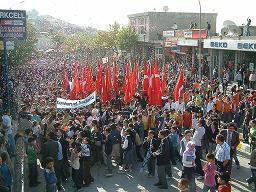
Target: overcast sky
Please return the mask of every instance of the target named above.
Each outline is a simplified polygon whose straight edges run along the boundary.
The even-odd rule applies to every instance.
[[[108,25],[116,21],[124,25],[128,23],[127,15],[134,13],[152,11],[162,11],[165,5],[169,7],[169,11],[178,12],[199,12],[199,7],[198,0],[23,0],[0,0],[1,9],[21,9],[30,10],[34,9],[38,10],[40,14],[48,14],[63,20],[83,26],[92,26],[101,29],[107,29]],[[244,0],[240,1],[236,0],[201,0],[202,12],[214,12],[218,13],[217,22],[217,30],[220,31],[224,20],[233,20],[238,26],[246,22],[247,17],[252,18],[252,25],[254,24],[256,19],[255,6],[255,0]]]

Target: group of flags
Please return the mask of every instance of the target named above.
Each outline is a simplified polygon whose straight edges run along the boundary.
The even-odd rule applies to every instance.
[[[123,102],[126,104],[130,103],[135,95],[138,91],[139,87],[139,66],[136,62],[133,67],[129,63],[125,67],[125,71],[123,83],[121,90],[119,92],[118,78],[118,74],[117,65],[115,61],[112,65],[108,64],[104,66],[99,63],[97,67],[96,77],[96,81],[93,80],[93,74],[89,64],[84,67],[80,69],[80,74],[79,69],[77,62],[73,66],[73,70],[71,86],[70,88],[68,77],[66,66],[66,63],[64,63],[64,74],[62,90],[62,97],[68,97],[72,100],[81,99],[89,95],[91,92],[96,91],[97,94],[101,99],[102,104],[106,104],[107,102],[112,100],[114,96],[116,96],[122,93],[124,96]],[[162,105],[162,97],[164,94],[164,92],[167,88],[167,66],[165,65],[163,66],[161,78],[160,77],[158,63],[157,61],[153,61],[151,64],[146,61],[144,63],[144,73],[141,91],[142,96],[148,96],[148,104],[156,106]],[[184,90],[183,86],[184,80],[184,76],[182,68],[179,73],[174,91],[174,98],[176,102],[179,98],[179,97],[183,96]],[[69,91],[69,96],[68,93],[68,89]]]

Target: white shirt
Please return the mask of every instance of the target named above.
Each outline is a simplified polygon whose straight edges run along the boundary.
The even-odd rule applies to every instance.
[[[126,135],[125,138],[124,142],[122,146],[123,149],[126,149],[128,146],[128,140]]]
[[[201,146],[202,144],[201,142],[203,137],[205,133],[205,128],[203,127],[195,127],[195,131],[193,137],[193,141],[195,144],[195,146]]]
[[[209,111],[213,110],[214,102],[212,101],[213,102],[208,102],[207,105],[206,110],[208,114],[209,112]]]
[[[178,100],[176,103],[175,101],[175,111],[177,111],[184,112],[185,110],[185,106],[184,102],[180,103],[179,102]]]

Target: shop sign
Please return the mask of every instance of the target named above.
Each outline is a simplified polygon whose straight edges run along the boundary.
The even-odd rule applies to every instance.
[[[254,40],[250,41],[246,40],[220,40],[216,41],[210,40],[204,40],[204,48],[221,49],[232,50],[249,51],[256,51],[256,41]]]
[[[179,40],[177,43],[178,46],[194,46],[194,47],[198,46],[198,40]]]
[[[169,31],[163,31],[163,37],[174,37],[175,35],[175,31],[173,30]]]
[[[185,31],[184,32],[184,38],[193,39],[199,39],[200,37],[200,30],[198,29],[191,29],[193,30]],[[207,34],[205,29],[201,29],[201,38],[204,39],[206,38]]]

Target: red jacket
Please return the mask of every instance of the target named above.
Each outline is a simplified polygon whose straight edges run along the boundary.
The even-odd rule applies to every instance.
[[[192,124],[192,114],[187,112],[186,111],[183,115],[183,126],[190,126],[191,128]]]

